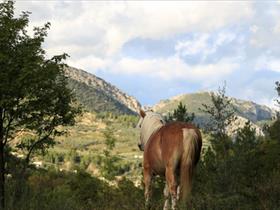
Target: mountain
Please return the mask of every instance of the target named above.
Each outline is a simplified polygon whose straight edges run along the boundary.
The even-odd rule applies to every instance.
[[[202,125],[207,121],[207,115],[201,111],[202,105],[200,104],[204,104],[211,105],[211,92],[198,92],[200,93],[186,94],[182,94],[166,100],[162,100],[158,103],[152,107],[153,110],[160,113],[165,114],[174,110],[178,105],[180,101],[187,107],[188,111],[195,113],[196,117],[196,122]],[[240,126],[249,120],[253,123],[253,127],[256,126],[257,132],[261,132],[256,124],[260,124],[265,121],[269,121],[275,116],[276,112],[272,109],[266,106],[257,104],[253,102],[249,101],[242,100],[234,98],[231,98],[232,104],[236,114],[238,118],[236,124]]]
[[[128,95],[113,85],[98,77],[83,70],[71,67],[66,67],[65,72],[69,81],[69,86],[76,95],[79,102],[84,105],[85,109],[89,111],[102,112],[110,112],[120,114],[136,114],[142,105],[133,97]],[[200,93],[185,94],[179,95],[169,99],[162,100],[152,107],[154,111],[165,114],[174,110],[178,105],[180,101],[185,104],[189,112],[195,113],[196,117],[196,122],[202,125],[207,119],[207,115],[199,109],[202,108],[201,104],[211,104],[211,92],[198,92]],[[263,105],[260,105],[250,101],[240,100],[235,98],[231,98],[233,107],[240,122],[242,124],[247,120],[249,120],[255,124],[261,124],[262,122],[271,120],[275,115],[275,110]]]
[[[139,102],[133,97],[128,95],[113,85],[98,77],[83,70],[71,67],[65,68],[65,72],[68,78],[68,83],[70,88],[72,89],[78,100],[88,111],[103,112],[110,112],[120,114],[135,114],[139,110],[141,106]]]

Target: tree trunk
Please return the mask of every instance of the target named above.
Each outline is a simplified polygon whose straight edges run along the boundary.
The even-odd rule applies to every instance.
[[[0,106],[0,209],[4,210],[3,209],[5,208],[5,168],[4,151],[4,137],[3,120],[2,116],[3,114],[3,110]]]
[[[25,161],[21,167],[23,168],[19,169],[19,173],[17,173],[16,180],[16,184],[17,188],[16,186],[14,193],[14,198],[13,196],[15,207],[16,205],[16,204],[21,202],[22,196],[24,189],[24,182],[26,178],[26,171],[29,161],[25,160]]]
[[[4,146],[3,141],[0,140],[0,207],[1,207],[0,209],[4,209],[5,207],[5,186],[4,188],[5,184],[5,169],[4,152]]]

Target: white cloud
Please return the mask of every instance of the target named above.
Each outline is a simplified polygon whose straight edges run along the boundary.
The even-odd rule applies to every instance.
[[[195,55],[199,53],[204,52],[205,53],[206,51],[209,52],[213,51],[213,49],[210,49],[210,47],[208,43],[209,35],[210,34],[203,34],[195,37],[191,40],[182,41],[178,41],[175,47],[175,49],[179,54],[183,56],[190,55]]]
[[[270,70],[278,72],[280,72],[280,60],[278,59],[276,60],[272,60],[268,65]]]
[[[30,10],[34,13],[31,16],[34,24],[50,21],[52,26],[48,40],[48,46],[52,49],[52,42],[59,46],[69,42],[77,42],[77,37],[81,37],[86,42],[91,42],[92,52],[104,56],[110,56],[118,52],[125,43],[137,37],[146,38],[157,39],[169,37],[179,33],[183,33],[195,30],[205,32],[211,31],[229,24],[236,23],[241,20],[252,18],[253,11],[251,2],[173,2],[92,2],[88,1],[84,2],[58,2],[50,1],[44,2],[32,1],[30,2],[16,2],[16,7],[18,11],[25,10]],[[81,48],[88,44],[84,43]]]
[[[262,2],[258,2],[255,6],[255,9],[257,12],[253,21],[251,21],[252,27],[251,25],[250,30],[252,33],[250,37],[249,44],[251,44],[247,47],[253,47],[255,51],[256,50],[257,50],[261,53],[265,50],[269,49],[272,53],[280,55],[280,51],[279,47],[280,41],[279,36],[280,38],[280,5],[279,5],[275,2],[270,2],[270,4],[267,4]]]
[[[256,33],[258,30],[258,26],[254,25],[250,27],[250,31],[254,33]]]
[[[242,88],[240,88],[236,87],[237,91],[235,93],[235,97],[256,102],[260,104],[263,104],[273,108],[276,108],[275,100],[277,97],[277,93],[275,89],[275,80],[271,78],[257,78],[245,84]]]
[[[206,84],[207,83],[214,82],[227,75],[231,73],[240,66],[233,61],[235,60],[223,59],[215,63],[209,64],[189,65],[187,64],[177,56],[173,56],[166,59],[148,59],[140,60],[129,58],[123,58],[112,67],[112,71],[116,73],[129,74],[138,74],[145,75],[148,77],[152,77],[167,80],[180,79],[192,82],[199,82],[207,80]]]
[[[92,73],[95,73],[97,70],[106,68],[111,65],[110,64],[111,61],[108,61],[101,58],[90,55],[91,56],[84,57],[80,59],[75,60],[71,59],[67,62],[68,65],[76,67],[82,69],[86,69],[89,71],[91,70]]]
[[[238,38],[235,34],[231,32],[222,31],[214,35],[208,33],[198,34],[197,34],[191,39],[189,39],[181,41],[181,40],[176,43],[175,47],[175,51],[181,56],[195,55],[199,55],[201,57],[201,61],[204,61],[207,56],[216,53],[218,50],[218,48],[229,43]]]
[[[264,55],[262,56],[261,56],[256,59],[255,70],[269,70],[277,72],[280,72],[280,60],[278,58],[266,56]]]

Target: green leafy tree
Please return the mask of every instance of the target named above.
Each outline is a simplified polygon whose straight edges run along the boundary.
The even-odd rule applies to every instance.
[[[32,155],[36,151],[40,151],[44,152],[48,147],[54,145],[54,137],[65,133],[58,127],[62,125],[73,125],[75,116],[79,113],[79,109],[74,106],[74,98],[71,90],[66,88],[67,82],[63,69],[64,67],[63,61],[67,56],[66,54],[55,56],[50,59],[46,59],[42,45],[47,34],[50,24],[46,23],[43,27],[35,27],[33,36],[27,35],[27,30],[29,19],[28,12],[24,12],[17,18],[14,14],[14,1],[4,1],[0,6],[0,201],[2,209],[4,208],[5,192],[4,188],[5,180],[5,170],[6,156],[5,151],[9,144],[17,144],[17,148],[22,151],[25,155],[24,165],[20,173],[24,173]],[[28,134],[29,138],[16,139],[19,133]]]
[[[107,126],[103,133],[103,134],[105,138],[105,149],[103,150],[103,154],[99,156],[99,161],[98,161],[101,168],[101,175],[110,180],[114,179],[114,178],[118,173],[119,169],[118,162],[121,160],[117,156],[112,154],[112,152],[115,147],[116,142],[116,138],[114,136],[114,131],[112,127],[108,126]]]
[[[193,121],[195,117],[194,113],[188,113],[188,111],[185,105],[181,104],[183,103],[181,101],[178,105],[178,107],[172,112],[174,113],[169,113],[167,117],[164,119],[168,122],[174,121],[187,122],[193,122]]]

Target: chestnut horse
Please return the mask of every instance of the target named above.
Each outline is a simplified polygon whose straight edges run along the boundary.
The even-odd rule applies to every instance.
[[[186,202],[191,189],[191,184],[193,172],[195,166],[199,160],[202,143],[201,133],[194,125],[187,123],[179,122],[165,123],[161,115],[150,111],[145,112],[140,109],[140,114],[141,118],[137,126],[140,130],[140,140],[138,144],[140,150],[144,151],[144,159],[143,163],[144,173],[145,195],[146,206],[149,206],[149,202],[151,194],[150,186],[152,175],[162,175],[166,177],[166,182],[164,192],[165,203],[164,204],[164,210],[169,209],[169,198],[171,195],[171,202],[172,210],[176,209],[177,201],[179,199]]]

